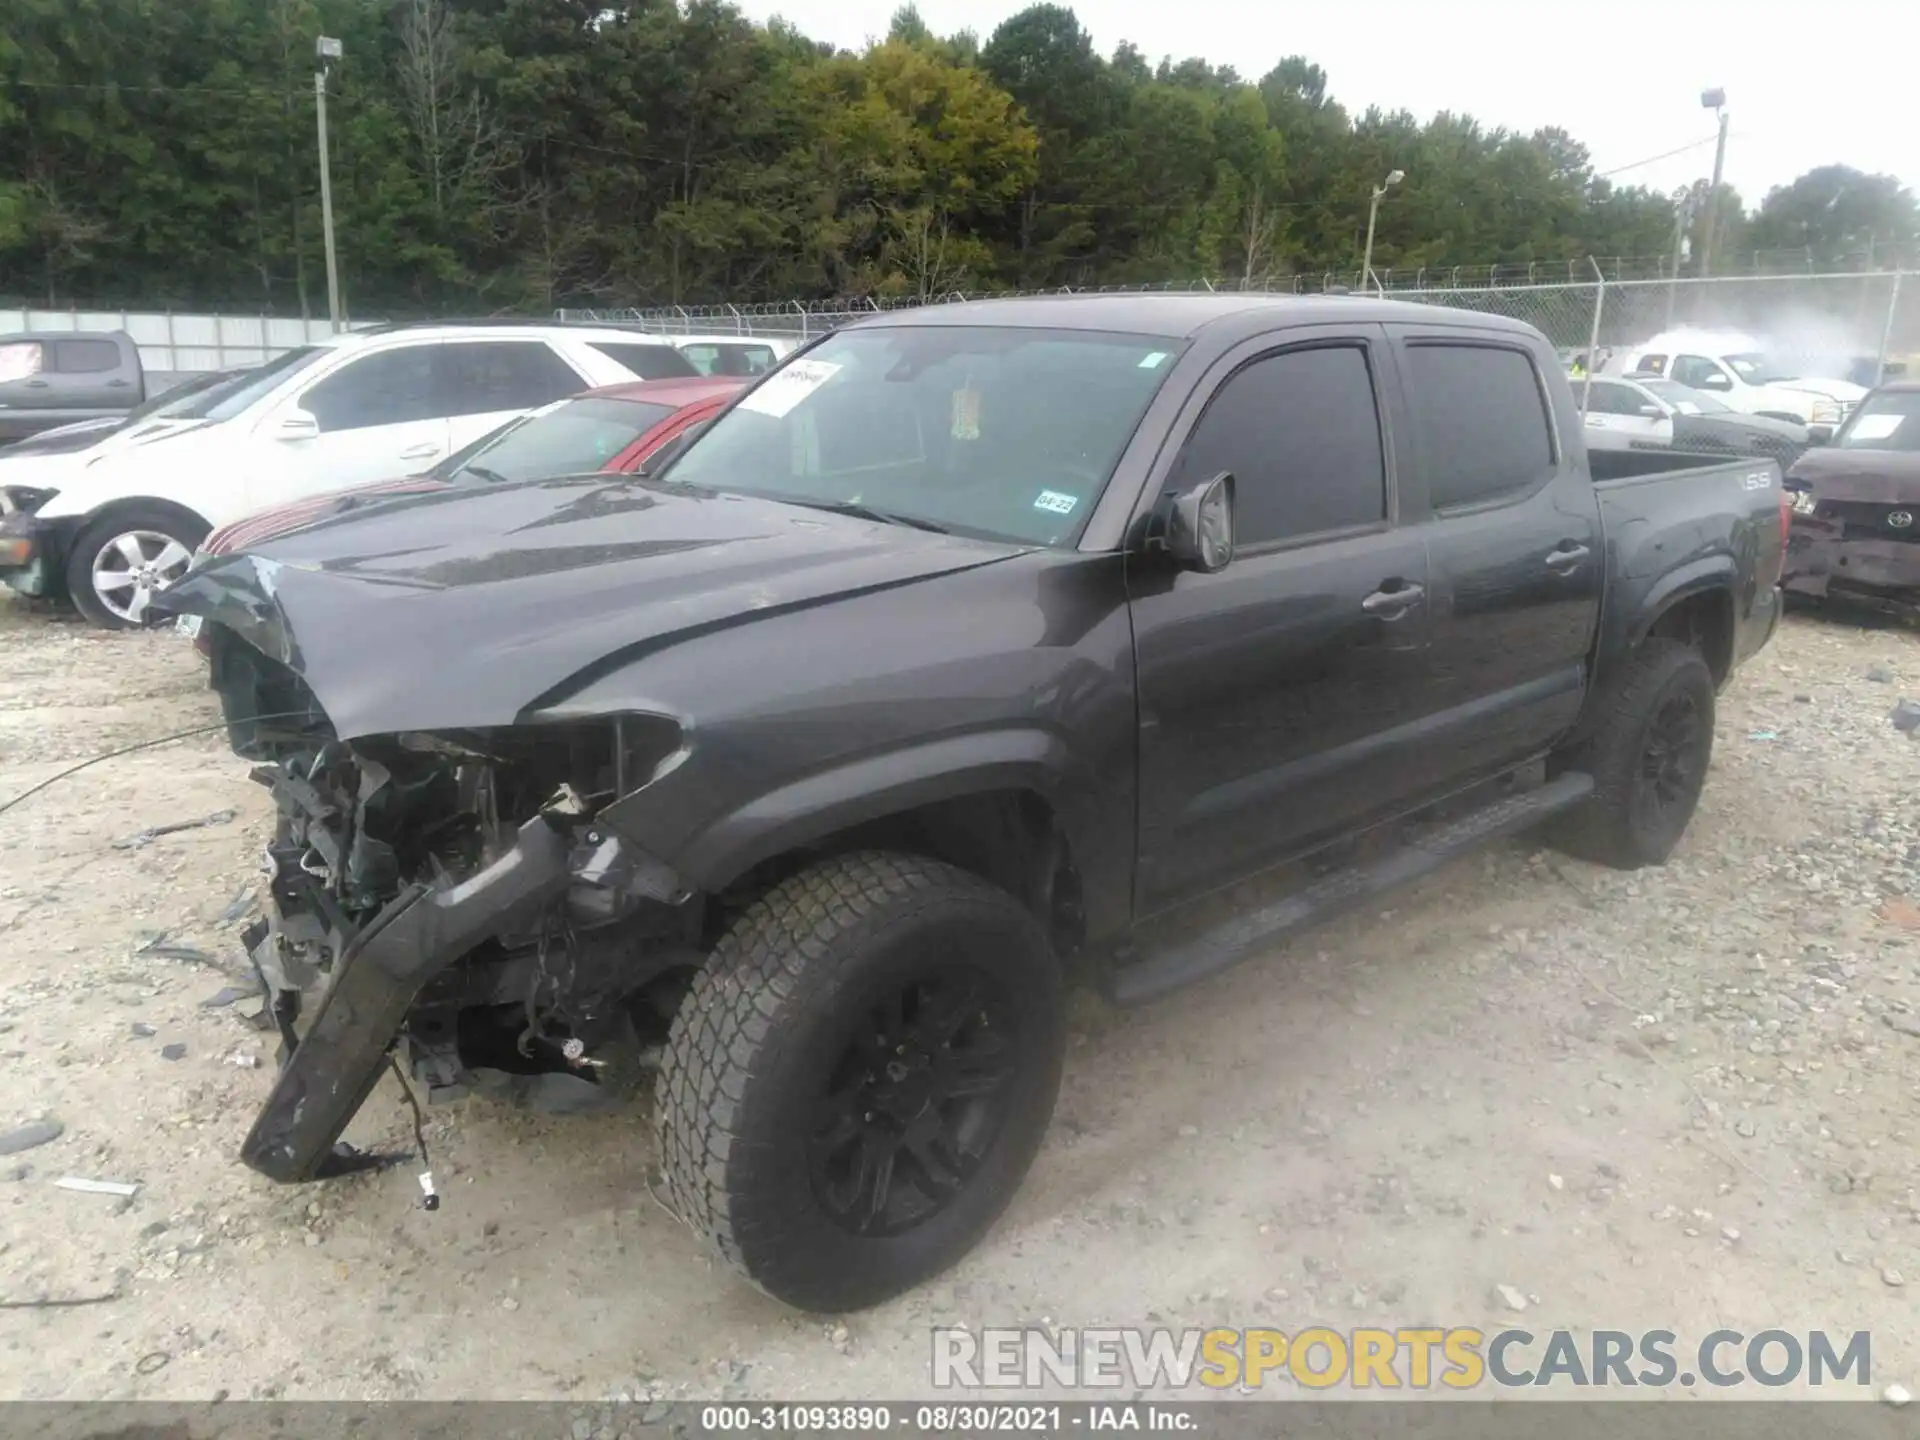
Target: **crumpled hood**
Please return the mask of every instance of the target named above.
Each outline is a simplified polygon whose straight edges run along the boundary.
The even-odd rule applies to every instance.
[[[1820,499],[1920,506],[1920,451],[1901,451],[1864,448],[1818,447],[1804,452],[1791,467],[1786,478],[1813,490]]]
[[[309,526],[249,552],[204,561],[154,602],[156,614],[196,614],[222,624],[302,676],[341,737],[506,725],[558,700],[605,669],[718,629],[1011,558],[1028,548],[946,536],[740,496],[679,490],[627,476],[594,475],[404,497]]]

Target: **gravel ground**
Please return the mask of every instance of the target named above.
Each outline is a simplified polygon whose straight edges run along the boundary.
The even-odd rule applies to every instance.
[[[410,1168],[302,1190],[272,1187],[232,1158],[266,1086],[273,1048],[232,1005],[212,1005],[238,955],[234,901],[251,887],[269,805],[215,735],[109,761],[0,816],[0,1134],[42,1120],[65,1127],[55,1140],[0,1157],[0,1301],[111,1297],[87,1306],[0,1312],[0,1394],[36,1398],[908,1397],[927,1393],[930,1324],[1505,1325],[1525,1297],[1529,1327],[1671,1328],[1692,1342],[1715,1328],[1872,1331],[1875,1386],[1920,1378],[1920,750],[1887,721],[1899,697],[1920,698],[1920,635],[1795,618],[1723,698],[1714,773],[1688,841],[1665,869],[1616,875],[1517,842],[1491,851],[1230,975],[1135,1013],[1076,997],[1067,1083],[1040,1162],[1007,1217],[969,1261],[923,1291],[837,1324],[791,1314],[716,1269],[649,1193],[653,1149],[646,1115],[543,1121],[478,1102],[428,1114],[442,1209],[423,1212]],[[215,718],[192,651],[171,634],[106,635],[0,603],[0,801],[78,759]],[[409,1147],[408,1112],[388,1079],[349,1132],[362,1146]],[[62,1175],[139,1182],[132,1200],[55,1188]],[[214,823],[152,838],[143,829],[211,815]]]

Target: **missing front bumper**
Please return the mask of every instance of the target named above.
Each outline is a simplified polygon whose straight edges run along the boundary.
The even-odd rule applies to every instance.
[[[383,1063],[416,997],[429,981],[484,940],[518,924],[560,895],[569,884],[569,837],[542,815],[520,827],[515,843],[505,854],[464,881],[410,886],[355,935],[342,954],[314,1015],[286,1062],[241,1148],[245,1164],[276,1181],[292,1183],[320,1178],[337,1141],[378,1080]]]

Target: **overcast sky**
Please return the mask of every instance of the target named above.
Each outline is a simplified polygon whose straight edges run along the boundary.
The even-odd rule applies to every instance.
[[[1278,4],[1256,0],[1079,0],[1071,6],[1103,55],[1130,39],[1150,58],[1198,56],[1256,79],[1287,53],[1302,53],[1327,71],[1331,95],[1356,114],[1371,104],[1410,110],[1422,119],[1447,108],[1520,131],[1559,124],[1588,146],[1601,173],[1622,168],[1616,180],[1670,190],[1711,173],[1715,120],[1698,102],[1702,88],[1724,87],[1731,121],[1725,176],[1752,209],[1771,187],[1823,163],[1896,174],[1910,187],[1920,186],[1919,7],[1911,0],[1857,0],[1834,6],[1661,3],[1575,6],[1534,0]],[[851,49],[884,35],[898,0],[741,0],[757,20],[781,14],[811,37]],[[999,22],[1023,7],[1022,0],[919,0],[919,11],[936,34],[971,27],[984,43]],[[1697,141],[1703,143],[1655,163],[1638,163]]]

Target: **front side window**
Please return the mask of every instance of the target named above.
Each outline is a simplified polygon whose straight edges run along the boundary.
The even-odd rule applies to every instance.
[[[1709,385],[1718,385],[1721,389],[1729,388],[1729,383],[1720,366],[1714,361],[1706,357],[1684,355],[1674,358],[1671,378],[1681,385],[1696,388]]]
[[[0,345],[0,383],[30,378],[41,371],[45,362],[44,346],[37,342],[13,342]]]
[[[1595,413],[1619,416],[1632,416],[1638,414],[1640,401],[1638,395],[1630,387],[1598,381],[1591,381],[1587,407],[1589,413]]]
[[[364,355],[355,359],[306,390],[299,404],[316,419],[323,434],[438,418],[445,413],[439,391],[435,344],[421,344]]]
[[[1409,346],[1410,380],[1423,466],[1427,475],[1431,505],[1437,510],[1487,501],[1526,491],[1546,478],[1554,466],[1551,423],[1537,374],[1527,353],[1502,346],[1459,343],[1421,343]]]
[[[1284,352],[1260,358],[1236,371],[1213,396],[1182,451],[1176,470],[1178,488],[1200,483],[1225,470],[1234,476],[1235,544],[1243,547],[1382,522],[1387,516],[1385,462],[1374,389],[1366,351],[1360,345],[1332,345]]]
[[[1920,391],[1896,391],[1871,395],[1860,407],[1837,437],[1835,443],[1840,448],[1909,451],[1920,451]]]
[[[1098,499],[1142,415],[1175,361],[1179,342],[1150,337],[1021,327],[890,326],[841,332],[772,373],[720,416],[663,475],[664,480],[820,507],[858,510],[905,523],[1031,544],[1058,545],[1071,541]]]
[[[494,433],[479,446],[461,453],[460,461],[437,479],[492,481],[535,479],[600,471],[616,456],[677,412],[673,406],[600,397],[573,398]]]

